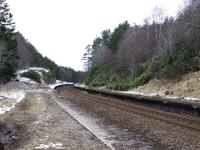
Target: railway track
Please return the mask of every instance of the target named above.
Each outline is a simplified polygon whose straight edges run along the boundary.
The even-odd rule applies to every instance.
[[[158,110],[143,106],[134,104],[129,102],[120,101],[120,100],[108,97],[96,95],[93,95],[81,90],[74,88],[67,88],[66,91],[72,94],[88,100],[95,101],[95,102],[109,106],[125,111],[129,113],[135,113],[146,117],[150,117],[159,120],[164,121],[171,124],[186,128],[200,132],[200,118],[196,117],[186,116],[188,115],[182,115],[170,112],[166,112],[164,111]]]

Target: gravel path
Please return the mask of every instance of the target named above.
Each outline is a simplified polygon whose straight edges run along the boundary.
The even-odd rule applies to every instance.
[[[36,90],[27,90],[26,98],[21,102],[13,109],[0,117],[0,148],[3,142],[5,150],[22,150],[45,149],[62,149],[69,150],[67,149],[84,150],[92,149],[99,150],[109,149],[89,131],[75,120],[67,113],[60,108],[55,101],[55,96],[52,91]]]

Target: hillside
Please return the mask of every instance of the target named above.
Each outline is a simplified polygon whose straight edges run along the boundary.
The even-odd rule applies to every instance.
[[[22,34],[16,31],[15,24],[13,20],[13,16],[10,12],[10,9],[6,1],[2,1],[1,3],[0,1],[0,11],[1,9],[0,16],[1,14],[0,21],[0,83],[3,83],[8,82],[14,77],[16,77],[16,71],[18,70],[27,69],[31,67],[39,67],[44,68],[50,70],[50,71],[55,79],[71,82],[77,82],[79,81],[79,77],[82,72],[78,71],[78,72],[71,68],[67,67],[59,66],[53,61],[47,57],[42,56],[37,50],[28,40],[24,38]]]
[[[157,8],[155,12],[152,12],[152,17],[145,21],[143,25],[131,25],[126,21],[116,26],[113,31],[107,29],[102,31],[99,37],[95,38],[93,42],[86,47],[83,58],[85,61],[85,65],[88,72],[88,76],[86,82],[87,85],[97,87],[102,87],[113,90],[122,90],[120,91],[132,90],[149,82],[141,91],[149,87],[150,91],[155,89],[161,91],[163,86],[167,88],[168,84],[172,88],[173,92],[179,95],[187,95],[189,96],[195,94],[194,96],[199,95],[199,80],[196,80],[196,76],[200,70],[200,20],[199,16],[200,12],[199,5],[200,7],[200,1],[188,1],[188,2],[175,18],[162,15],[162,8]],[[191,75],[191,81],[193,78],[198,83],[193,83],[197,86],[194,93],[190,87],[192,86],[187,87],[189,83],[184,82],[187,75]],[[178,86],[183,87],[183,89],[179,89]]]
[[[48,69],[53,73],[53,75],[56,79],[71,82],[78,82],[80,72],[77,72],[71,68],[68,68],[59,66],[54,62],[48,58],[43,56],[42,56],[30,42],[24,38],[22,34],[18,33],[17,35],[18,51],[19,58],[18,63],[18,69],[26,69],[30,67],[40,67]]]
[[[18,68],[20,69],[24,69],[30,66],[31,66],[31,64],[33,57],[32,59],[32,54],[31,49],[28,42],[26,41],[22,35],[23,34],[18,33],[20,34],[17,34],[18,50],[18,54],[20,58],[18,64]]]
[[[146,94],[150,94],[148,93],[159,95],[166,95],[184,97],[191,97],[200,99],[200,72],[197,72],[193,73],[189,73],[183,76],[182,77],[181,79],[177,80],[172,80],[168,79],[162,80],[155,79],[150,81],[150,82],[133,90],[134,92],[138,92]]]

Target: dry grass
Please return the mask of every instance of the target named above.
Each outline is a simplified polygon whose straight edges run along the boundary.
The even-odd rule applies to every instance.
[[[155,80],[157,79],[152,80],[148,83],[143,86],[137,87],[139,88],[134,89],[134,91],[146,93],[154,93],[163,95],[166,91],[173,91],[173,95],[177,96],[190,97],[200,98],[200,70],[199,72],[191,73],[187,74],[181,78],[182,79],[177,81],[173,80]]]

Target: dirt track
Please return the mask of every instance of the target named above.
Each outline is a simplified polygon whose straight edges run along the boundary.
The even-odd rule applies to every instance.
[[[38,90],[28,90],[25,99],[21,102],[12,110],[0,116],[0,140],[4,145],[4,149],[9,150],[22,150],[45,149],[96,149],[100,150],[105,149],[110,149],[106,147],[106,146],[84,127],[75,120],[67,113],[60,108],[55,101],[55,96],[52,91]]]

